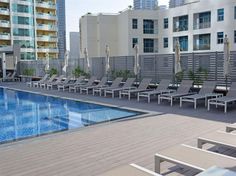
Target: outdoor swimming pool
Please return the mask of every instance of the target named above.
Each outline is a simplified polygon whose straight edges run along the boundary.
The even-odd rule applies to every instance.
[[[7,89],[0,88],[0,143],[3,143],[42,135],[47,134],[79,128],[99,123],[135,116],[141,114],[138,112],[130,111],[117,108],[113,108],[105,106],[94,104],[58,98],[49,96],[45,96],[37,94]]]

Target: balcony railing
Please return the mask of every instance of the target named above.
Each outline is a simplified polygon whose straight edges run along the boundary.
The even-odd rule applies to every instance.
[[[37,24],[37,29],[44,30],[58,31],[57,30],[57,26],[55,25],[41,24]]]
[[[194,51],[199,50],[210,50],[210,44],[203,44],[201,45],[195,45],[193,46],[193,50],[196,50]]]
[[[40,35],[38,35],[37,38],[38,41],[44,41],[53,42],[57,42],[58,41],[58,37],[56,36]]]
[[[36,6],[41,7],[53,9],[56,9],[56,4],[54,2],[50,1],[46,2],[38,1],[36,2]]]
[[[194,30],[201,29],[210,28],[211,27],[211,23],[209,22],[203,22],[205,23],[194,24],[193,28]]]
[[[54,47],[44,47],[38,46],[37,52],[38,51],[39,52],[43,52],[43,53],[47,52],[52,53],[58,53],[58,51],[59,53],[58,48]]]
[[[9,9],[7,8],[0,7],[0,14],[10,15],[9,14]]]
[[[10,27],[10,21],[4,20],[0,20],[0,26],[3,27]]]
[[[6,40],[10,40],[10,33],[0,33],[0,39]]]
[[[42,19],[40,18],[45,19],[57,20],[57,18],[55,14],[45,13],[37,12],[37,18],[38,18]]]

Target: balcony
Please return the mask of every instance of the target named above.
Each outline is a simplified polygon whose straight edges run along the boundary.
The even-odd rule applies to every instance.
[[[11,36],[10,33],[0,33],[0,39],[3,40],[10,40]]]
[[[36,7],[39,7],[51,9],[56,9],[56,4],[55,3],[50,1],[48,2],[37,1],[36,3]]]
[[[1,2],[8,3],[10,3],[10,0],[1,0]]]
[[[41,47],[39,46],[37,50],[37,52],[46,53],[58,53],[58,51],[59,53],[58,48],[48,47]]]
[[[38,20],[39,19],[43,19],[52,20],[57,20],[57,16],[54,14],[46,13],[42,13],[38,12],[36,16]]]
[[[6,27],[6,28],[10,27],[10,21],[6,20],[0,20],[0,27]]]
[[[38,35],[37,37],[37,41],[48,42],[57,42],[58,40],[57,36],[53,36],[43,35]]]
[[[37,30],[41,30],[52,31],[57,31],[57,26],[55,25],[41,24],[37,24]]]
[[[207,22],[203,23],[195,24],[193,27],[194,30],[201,29],[210,28],[211,27],[211,23],[210,22]]]
[[[0,14],[3,15],[10,15],[9,9],[7,8],[0,7]]]
[[[210,50],[210,44],[205,44],[203,45],[194,45],[193,48],[194,51],[199,50]]]

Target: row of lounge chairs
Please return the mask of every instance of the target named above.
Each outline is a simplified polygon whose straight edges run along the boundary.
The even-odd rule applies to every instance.
[[[110,93],[113,99],[117,94],[121,98],[127,96],[130,101],[132,96],[136,96],[139,102],[142,98],[147,98],[149,104],[152,96],[158,96],[158,105],[164,100],[170,101],[170,105],[172,106],[175,100],[179,100],[180,107],[182,107],[184,102],[190,102],[194,104],[194,108],[197,109],[197,104],[199,100],[205,100],[205,106],[210,110],[211,105],[224,106],[225,113],[227,112],[227,108],[228,104],[236,102],[236,82],[233,82],[229,91],[227,95],[223,96],[222,94],[214,93],[216,86],[216,81],[205,81],[202,87],[198,93],[190,91],[193,85],[193,81],[189,80],[183,80],[180,84],[179,88],[176,90],[168,89],[171,82],[170,80],[162,80],[156,89],[148,89],[152,79],[146,78],[143,79],[138,86],[134,86],[135,78],[128,78],[122,86],[123,77],[119,77],[114,80],[111,85],[106,84],[108,83],[107,77],[103,77],[99,83],[95,84],[97,78],[93,75],[86,83],[84,80],[85,76],[81,76],[73,82],[71,77],[66,78],[62,75],[58,77],[55,75],[50,76],[46,75],[39,81],[26,83],[30,86],[51,89],[65,90],[69,90],[69,92],[76,92],[88,94],[92,93],[93,95],[108,96]]]
[[[236,130],[236,124],[226,126],[226,131],[217,131],[205,134],[197,138],[197,147],[195,147],[183,144],[168,148],[159,152],[155,154],[155,172],[146,169],[142,167],[135,164],[131,164],[126,166],[120,167],[99,175],[100,176],[120,176],[118,175],[127,176],[161,176],[161,163],[167,162],[191,169],[201,172],[196,175],[203,175],[208,169],[212,176],[214,173],[212,167],[217,168],[217,169],[222,168],[222,169],[219,175],[232,175],[236,175],[236,158],[226,155],[222,154],[217,151],[211,151],[207,149],[203,149],[204,144],[210,144],[217,147],[223,147],[226,149],[236,149],[236,142],[235,133],[231,133]],[[215,175],[218,175],[216,172]]]

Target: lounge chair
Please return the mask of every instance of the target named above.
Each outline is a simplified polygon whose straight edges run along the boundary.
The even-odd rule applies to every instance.
[[[236,123],[228,125],[226,127],[226,132],[230,133],[231,132],[236,130]]]
[[[119,167],[104,173],[97,176],[161,176],[161,175],[147,169],[142,167],[135,164],[130,164],[130,165]]]
[[[191,95],[187,96],[180,97],[180,107],[182,107],[182,103],[185,102],[190,102],[194,103],[194,109],[198,108],[197,107],[197,100],[199,100],[204,99],[205,101],[205,105],[207,108],[207,100],[210,98],[214,98],[220,96],[222,96],[222,94],[219,94],[213,93],[215,89],[216,85],[216,82],[214,81],[205,81],[203,84],[203,85],[198,94]]]
[[[161,166],[161,162],[167,161],[168,162],[176,164],[180,164],[182,166],[186,166],[186,167],[195,169],[201,171],[203,171],[213,166],[230,169],[231,170],[236,171],[236,158],[232,157],[201,149],[189,146],[182,144],[183,145],[178,145],[174,147],[158,152],[155,156],[155,172],[160,173],[161,169],[160,164]]]
[[[115,96],[115,93],[120,91],[123,90],[127,90],[131,88],[132,88],[132,86],[135,80],[135,78],[128,78],[122,87],[114,88],[109,87],[104,89],[104,95],[106,98],[107,94],[112,94],[112,98],[116,97]]]
[[[42,83],[48,79],[50,75],[49,74],[45,74],[39,81],[32,81],[25,83],[28,85],[26,86],[33,87],[39,87],[39,84]]]
[[[161,80],[161,81],[158,86],[157,89],[149,91],[142,92],[138,93],[137,100],[140,101],[140,97],[143,97],[148,99],[148,103],[150,103],[151,96],[154,96],[166,93],[170,93],[174,91],[169,89],[168,89],[170,82],[170,80],[166,80],[165,79]]]
[[[97,92],[101,97],[102,95],[102,93],[108,88],[112,89],[115,88],[119,88],[119,86],[121,83],[123,79],[122,77],[120,77],[116,78],[112,83],[111,86],[107,86],[96,88],[93,89],[93,94],[94,96]]]
[[[81,86],[81,84],[77,85],[69,86],[69,92],[71,92],[73,90],[75,92],[81,88],[79,87],[87,87],[92,86],[97,78],[94,76],[92,76],[88,81],[86,84],[82,84]]]
[[[233,103],[236,102],[236,82],[232,82],[230,89],[227,94],[226,96],[216,98],[208,100],[208,112],[210,109],[210,105],[223,106],[224,106],[224,112],[227,113],[227,107],[229,103]]]
[[[55,87],[59,84],[61,84],[65,76],[63,75],[61,75],[56,79],[57,80],[50,83],[46,83],[48,84],[46,85],[48,90],[53,89],[53,87]]]
[[[47,80],[41,83],[39,83],[38,87],[42,88],[46,88],[46,85],[49,83],[51,83],[56,79],[57,75],[55,74],[51,76],[50,79]]]
[[[173,100],[177,98],[181,98],[180,97],[192,94],[194,94],[189,92],[193,84],[193,81],[189,80],[183,80],[180,85],[176,92],[164,94],[159,95],[158,98],[158,104],[160,104],[161,100],[166,99],[166,100],[170,100],[171,104],[172,107],[173,104]]]
[[[58,80],[59,83],[56,83],[56,82],[49,85],[48,86],[47,88],[50,89],[51,88],[52,90],[55,86],[58,90],[58,86],[62,86],[66,85],[72,81],[71,78],[72,80],[72,76],[67,77],[64,81],[63,79],[63,77],[61,81]]]
[[[216,131],[214,132],[205,134],[200,136],[197,141],[198,141],[198,148],[202,148],[204,144],[212,144],[218,146],[220,146],[233,149],[235,150],[236,148],[236,135],[231,133],[227,133],[222,131]]]
[[[85,76],[80,76],[79,79],[78,77],[74,83],[69,83],[61,85],[56,86],[58,87],[58,90],[59,92],[62,88],[63,91],[65,91],[65,89],[69,88],[71,86],[81,85],[84,80]]]
[[[106,85],[107,83],[107,77],[103,77],[99,83],[97,85],[85,86],[80,87],[80,93],[83,93],[84,90],[86,93],[87,95],[91,89],[93,92],[93,88],[94,89],[105,87],[108,85]]]
[[[123,90],[119,92],[119,98],[122,98],[123,95],[127,95],[129,100],[131,99],[131,95],[134,94],[138,94],[140,92],[147,91],[147,89],[149,85],[150,84],[152,79],[146,78],[144,78],[139,85],[138,88],[134,88],[134,86],[132,89],[132,87],[128,90]]]
[[[10,73],[8,74],[7,75],[3,80],[4,81],[19,81],[19,78],[16,77],[16,72],[14,71],[11,75]]]

